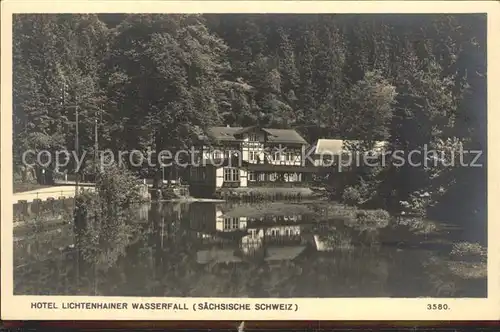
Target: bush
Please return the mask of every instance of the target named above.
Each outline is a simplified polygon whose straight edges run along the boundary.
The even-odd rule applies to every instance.
[[[343,231],[335,229],[335,227],[330,227],[322,230],[323,234],[319,236],[319,240],[324,244],[326,251],[336,250],[347,251],[354,249],[353,241],[351,237],[348,232]]]
[[[385,210],[379,209],[375,209],[377,210],[359,210],[357,213],[357,219],[360,221],[386,221],[390,219],[390,213]]]
[[[356,222],[359,224],[364,225],[370,228],[383,228],[388,226],[390,219],[390,215],[387,211],[380,209],[375,210],[361,210],[356,213]]]
[[[162,186],[161,189],[161,196],[162,200],[167,200],[179,198],[177,194],[174,192],[174,188],[170,186]]]
[[[425,218],[419,217],[415,217],[417,218],[407,218],[410,220],[406,221],[406,223],[409,228],[410,231],[415,234],[421,234],[425,235],[430,234],[435,232],[439,229],[438,225],[434,222]]]
[[[65,180],[65,176],[66,172],[56,171],[56,169],[53,173],[53,176],[54,180],[62,181]]]
[[[478,243],[460,242],[462,243],[457,243],[453,244],[453,247],[451,253],[452,256],[461,257],[467,256],[486,257],[486,249],[484,248]]]
[[[95,220],[101,225],[110,225],[114,226],[125,222],[128,210],[133,204],[141,201],[136,178],[127,170],[114,165],[106,167],[99,175],[95,192],[83,189],[78,194],[75,198],[76,207],[75,214],[75,220],[79,226],[88,227],[88,220]]]
[[[138,184],[138,180],[128,169],[114,165],[108,167],[99,173],[96,182],[98,195],[103,200],[110,203],[115,206],[126,207],[130,205],[141,201]]]
[[[114,165],[105,168],[100,172],[96,186],[96,193],[88,190],[82,190],[75,198],[76,207],[74,216],[77,235],[77,244],[84,259],[105,268],[111,266],[119,257],[128,243],[133,227],[128,222],[133,204],[140,201],[136,178],[126,169]]]
[[[342,196],[342,202],[347,205],[351,206],[355,206],[360,204],[362,200],[361,194],[359,190],[357,188],[353,187],[349,187],[345,188],[343,193]]]
[[[425,216],[427,213],[427,209],[435,203],[431,198],[431,195],[427,192],[413,192],[407,201],[401,201],[399,202],[401,210],[406,213],[407,212],[421,216]]]
[[[23,183],[23,177],[21,173],[19,172],[13,172],[13,182],[14,184],[19,183]]]

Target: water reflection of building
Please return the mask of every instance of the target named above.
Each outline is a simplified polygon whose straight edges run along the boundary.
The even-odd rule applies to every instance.
[[[207,136],[202,136],[195,146],[195,152],[196,166],[189,167],[189,173],[190,191],[195,195],[204,196],[213,194],[217,188],[256,187],[304,187],[305,183],[317,169],[303,160],[307,143],[295,129],[273,129],[256,126],[248,127],[214,127],[207,129]]]
[[[136,216],[137,219],[133,221],[140,222],[147,222],[149,217],[149,210],[151,209],[151,205],[150,203],[146,203],[138,206],[136,210],[137,215]]]
[[[213,204],[207,205],[201,205],[192,206],[190,225],[197,227],[197,236],[201,241],[201,249],[197,253],[197,259],[199,263],[234,263],[241,262],[251,259],[261,259],[266,261],[289,260],[294,259],[304,251],[309,241],[302,231],[308,226],[303,223],[303,216],[281,216],[277,215],[252,217],[237,214],[234,210],[224,211],[221,207]]]
[[[192,231],[213,234],[216,230],[216,224],[215,220],[216,216],[216,205],[212,203],[204,202],[191,203],[188,211],[189,227]]]
[[[243,230],[247,228],[247,217],[242,216],[234,217],[228,216],[223,213],[221,209],[216,209],[216,230],[223,232],[228,232],[236,230]]]

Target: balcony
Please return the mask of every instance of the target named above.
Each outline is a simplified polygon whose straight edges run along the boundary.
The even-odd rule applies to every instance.
[[[222,185],[222,188],[236,188],[240,187],[241,184],[240,181],[224,181]]]
[[[319,167],[310,166],[288,165],[283,165],[263,164],[248,164],[248,171],[273,172],[294,172],[311,173],[315,173],[319,171]]]
[[[278,188],[289,188],[300,187],[304,187],[308,183],[305,181],[296,182],[276,181],[248,181],[248,187],[257,187]]]

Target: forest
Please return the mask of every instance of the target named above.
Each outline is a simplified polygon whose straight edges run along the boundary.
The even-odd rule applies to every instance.
[[[212,125],[244,126],[257,124],[277,128],[295,128],[310,143],[321,137],[368,141],[387,140],[393,150],[422,150],[425,146],[454,155],[458,149],[483,151],[479,162],[486,166],[486,15],[473,14],[451,15],[372,15],[222,14],[218,15],[18,14],[13,17],[13,152],[14,181],[27,181],[22,159],[24,150],[46,151],[74,150],[76,109],[79,115],[79,147],[91,155],[94,148],[94,129],[97,121],[100,148],[114,151],[180,149],[189,147],[195,137]],[[430,208],[447,219],[461,218],[470,222],[484,222],[486,217],[486,167],[469,167],[433,165],[427,167],[389,166],[361,171],[340,196],[358,203],[369,202],[384,208],[404,201],[416,207]],[[54,177],[64,169],[46,168]],[[141,169],[137,171],[143,175],[155,170]]]

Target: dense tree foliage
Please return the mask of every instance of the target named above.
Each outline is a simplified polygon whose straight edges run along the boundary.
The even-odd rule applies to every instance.
[[[15,168],[22,166],[21,160],[23,151],[31,150],[40,151],[44,150],[53,151],[74,145],[75,118],[77,108],[80,115],[80,140],[83,146],[88,146],[92,138],[94,118],[97,111],[105,106],[103,102],[103,92],[99,84],[99,75],[102,65],[101,58],[107,51],[107,28],[95,15],[15,15],[13,30],[13,58],[14,142],[14,156]],[[53,166],[47,168],[53,171]]]
[[[392,149],[449,151],[460,146],[467,150],[486,150],[486,32],[484,15],[282,15],[16,15],[14,22],[14,165],[20,173],[22,152],[28,149],[54,151],[63,147],[73,151],[76,107],[80,115],[80,141],[82,151],[92,149],[94,121],[99,119],[100,147],[114,150],[179,149],[189,145],[192,139],[210,125],[261,125],[298,129],[310,143],[321,136],[369,141],[388,140]],[[389,205],[425,192],[435,201],[460,206],[462,212],[484,213],[486,182],[485,168],[459,167],[390,167],[372,176],[365,176],[352,186],[367,186]]]

